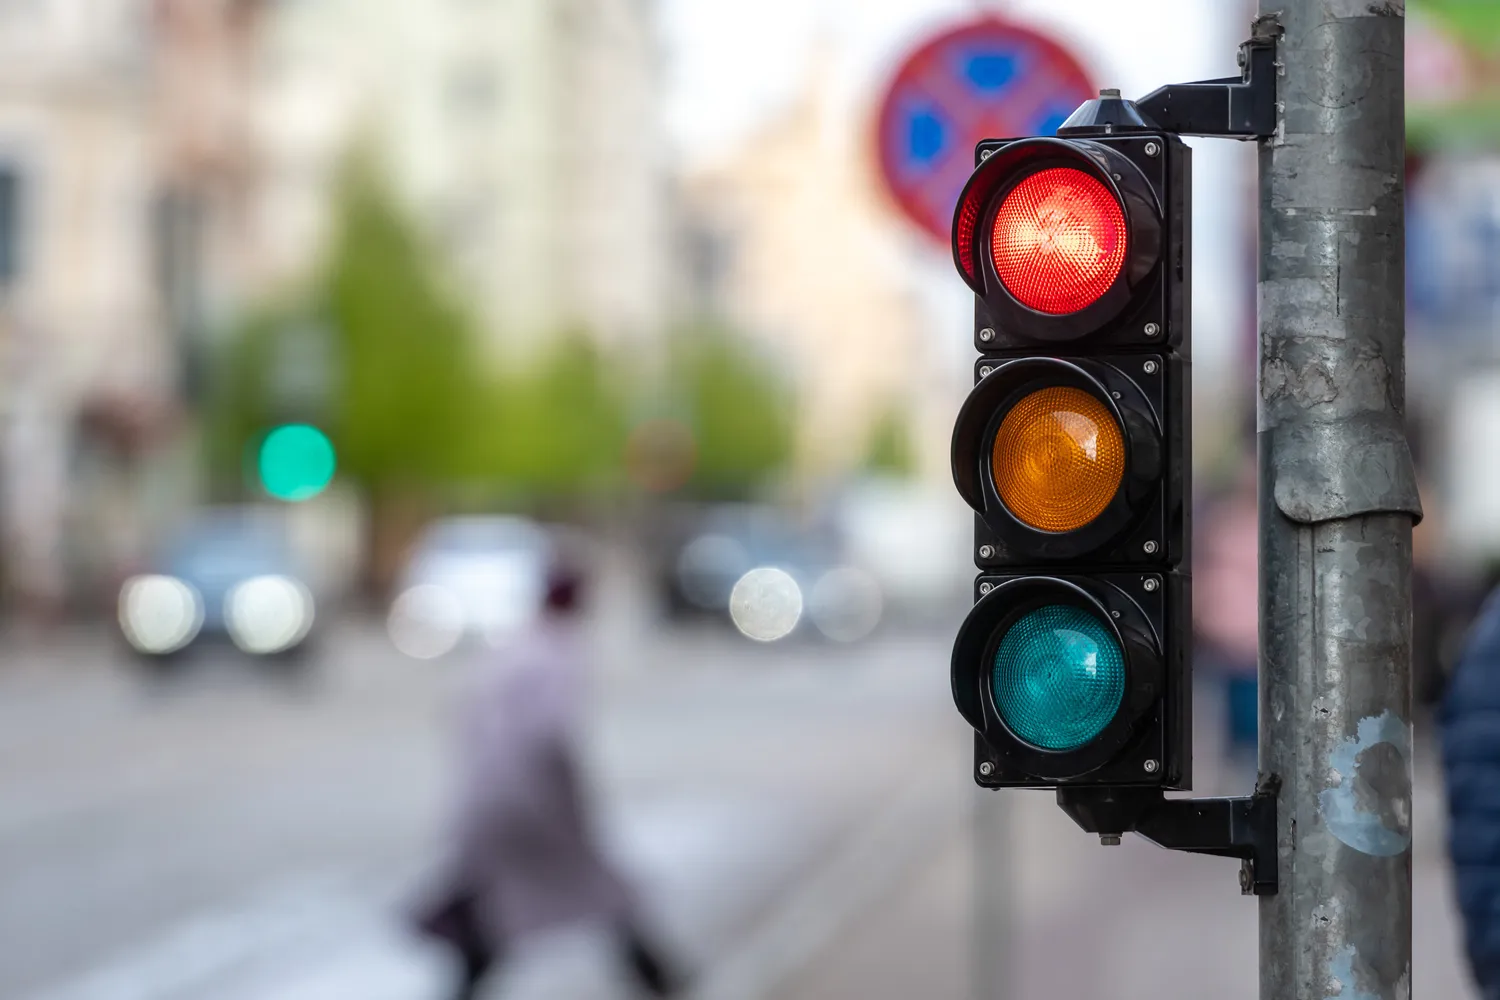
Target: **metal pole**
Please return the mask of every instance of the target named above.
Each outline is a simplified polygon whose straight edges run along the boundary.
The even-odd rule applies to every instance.
[[[1420,510],[1404,427],[1404,0],[1261,0],[1257,32],[1280,37],[1278,49],[1278,132],[1260,145],[1260,372],[1258,414],[1260,461],[1261,781],[1279,784],[1279,892],[1260,901],[1261,1000],[1409,1000],[1411,977],[1411,842],[1410,605],[1411,527]]]
[[[972,821],[974,878],[970,881],[973,888],[972,997],[976,1000],[1006,1000],[1013,995],[1015,949],[1013,944],[1016,889],[1012,861],[1016,847],[1009,797],[981,788],[975,797]]]

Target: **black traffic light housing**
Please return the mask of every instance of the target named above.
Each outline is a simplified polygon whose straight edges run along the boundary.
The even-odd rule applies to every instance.
[[[975,363],[975,388],[961,408],[952,441],[951,466],[958,491],[976,512],[975,559],[980,570],[998,569],[1027,562],[1050,563],[1090,557],[1093,562],[1147,566],[1178,565],[1188,558],[1186,521],[1189,481],[1186,463],[1167,460],[1188,453],[1188,421],[1173,418],[1188,411],[1189,362],[1179,355],[1154,352],[1145,354],[1110,353],[1074,357],[1058,351],[1047,357],[988,355]],[[1096,398],[1110,410],[1123,430],[1126,450],[1125,474],[1119,493],[1094,521],[1077,531],[1062,533],[1035,530],[1007,509],[985,469],[985,442],[994,441],[997,425],[1014,401],[1040,385],[1075,385]]]
[[[1018,573],[983,575],[976,582],[977,603],[958,634],[954,649],[954,698],[960,712],[976,731],[975,775],[981,787],[1052,787],[1070,784],[1149,785],[1172,790],[1191,785],[1191,684],[1182,682],[1189,668],[1186,644],[1170,642],[1167,631],[1190,602],[1189,582],[1176,572],[1120,572],[1084,575]],[[1077,606],[1107,627],[1126,654],[1124,697],[1118,712],[1097,738],[1074,750],[1051,751],[1030,744],[1007,725],[995,703],[993,688],[973,671],[959,669],[958,663],[993,664],[1001,638],[1009,626],[1037,607],[1059,604]]]
[[[1163,791],[1191,787],[1190,379],[1191,323],[1191,152],[1179,136],[1265,137],[1275,126],[1275,39],[1258,36],[1241,47],[1241,77],[1164,86],[1136,104],[1109,90],[1085,104],[1051,137],[983,141],[955,213],[953,253],[959,272],[975,294],[975,385],[956,422],[952,452],[955,486],[975,511],[975,602],[955,642],[951,675],[956,706],[975,731],[975,774],[982,787],[1055,787],[1061,809],[1107,844],[1135,831],[1167,848],[1242,859],[1241,891],[1263,895],[1277,892],[1275,778],[1248,797],[1166,800]]]
[[[1040,341],[1058,345],[1087,338],[1091,346],[1106,344],[1174,350],[1185,354],[1189,343],[1191,242],[1187,224],[1191,187],[1191,150],[1176,136],[1163,132],[1077,139],[1032,138],[988,140],[976,147],[980,162],[961,194],[953,232],[953,255],[961,275],[978,298],[975,346],[978,351],[1034,350]],[[988,231],[1004,198],[1027,174],[1056,166],[1075,168],[1099,181],[1121,206],[1129,237],[1129,249],[1118,275],[1105,293],[1081,311],[1052,316],[1027,307],[1006,289],[992,258],[974,237]]]
[[[974,344],[983,353],[974,366],[975,384],[956,421],[951,456],[955,487],[975,511],[976,602],[954,645],[952,677],[956,705],[976,732],[975,776],[984,787],[1139,786],[1181,790],[1191,784],[1190,582],[1183,570],[1189,555],[1191,274],[1191,150],[1176,135],[1152,130],[1122,135],[987,140],[976,149],[976,168],[955,211],[953,259],[976,296]],[[1029,610],[1048,602],[1078,606],[1102,625],[1124,653],[1125,689],[1114,717],[1086,745],[1062,750],[1041,748],[1018,735],[996,704],[991,678],[1001,637]],[[1116,201],[1127,238],[1109,286],[1078,310],[1047,312],[1027,305],[1005,284],[990,248],[1001,207],[1028,177],[1058,167],[1079,171]],[[1119,484],[1111,499],[1087,523],[1063,532],[1028,523],[1007,505],[991,465],[999,427],[1018,401],[1040,389],[1058,386],[1081,390],[1116,424],[1124,452]]]

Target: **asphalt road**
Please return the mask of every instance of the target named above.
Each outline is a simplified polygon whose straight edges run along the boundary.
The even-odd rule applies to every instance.
[[[406,933],[401,915],[439,854],[447,772],[445,718],[460,666],[414,663],[394,653],[374,628],[336,628],[307,684],[289,684],[257,675],[227,653],[205,655],[173,686],[144,685],[114,660],[108,642],[81,635],[15,659],[0,680],[0,996],[30,1000],[276,1000],[347,997],[374,1000],[439,996],[446,959]],[[962,821],[962,739],[946,703],[941,637],[890,640],[847,649],[811,644],[763,648],[717,632],[601,633],[589,749],[608,848],[637,880],[663,933],[696,972],[703,996],[763,996],[776,980],[806,961],[808,945],[830,938],[861,898],[897,877],[942,828]],[[534,942],[497,983],[497,995],[519,998],[616,996],[608,948],[585,929]]]
[[[971,996],[1025,1000],[1254,998],[1256,904],[1237,895],[1232,862],[1167,853],[1137,841],[1106,849],[1075,829],[1042,792],[986,796],[983,837],[972,837],[978,795],[967,782],[968,740],[946,693],[947,632],[894,636],[851,648],[809,643],[759,647],[716,631],[670,631],[644,623],[599,627],[589,755],[608,849],[635,878],[660,929],[696,973],[699,1000],[964,1000]],[[457,663],[418,664],[395,655],[374,627],[336,628],[307,684],[276,682],[223,653],[205,657],[175,686],[148,686],[120,666],[101,637],[81,635],[6,658],[0,674],[0,996],[22,1000],[418,1000],[442,995],[447,959],[407,933],[402,915],[439,855],[447,777],[446,714],[461,668]],[[1415,996],[1467,997],[1442,846],[1433,759],[1418,756]],[[622,998],[605,940],[588,927],[530,943],[491,993],[511,1000]],[[1198,749],[1201,793],[1237,792],[1241,777],[1216,768],[1215,711],[1205,689]],[[976,885],[990,886],[986,923],[975,925]],[[976,995],[976,968],[997,985]]]

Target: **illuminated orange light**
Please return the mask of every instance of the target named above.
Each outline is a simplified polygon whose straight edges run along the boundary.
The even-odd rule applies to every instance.
[[[1048,387],[1025,396],[1006,415],[995,438],[992,454],[992,473],[997,492],[1011,513],[1026,525],[1046,532],[1069,532],[1088,525],[1104,511],[1119,490],[1125,467],[1124,437],[1118,423],[1106,405],[1087,391],[1071,387]]]

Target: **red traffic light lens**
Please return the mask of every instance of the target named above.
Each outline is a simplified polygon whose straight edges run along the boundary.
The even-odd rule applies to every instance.
[[[1080,311],[1102,297],[1119,275],[1126,257],[1127,233],[1124,210],[1105,183],[1085,171],[1069,167],[1055,167],[1039,171],[1023,179],[1005,196],[994,221],[992,251],[996,272],[1013,298],[1030,309],[1055,316]]]

